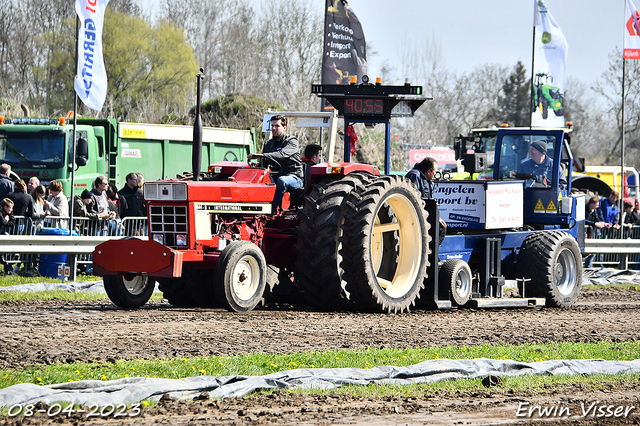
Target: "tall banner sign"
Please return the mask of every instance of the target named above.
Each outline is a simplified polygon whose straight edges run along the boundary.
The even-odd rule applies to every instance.
[[[537,127],[565,127],[564,110],[565,74],[568,46],[565,38],[560,28],[548,10],[543,0],[534,0],[534,33],[533,94],[533,107],[531,125]]]
[[[105,11],[109,0],[76,0],[76,12],[79,18],[80,24],[77,43],[78,48],[77,57],[78,61],[74,85],[76,93],[85,105],[94,110],[101,110],[106,99],[107,87],[107,77],[103,59],[102,42],[102,34]]]
[[[640,15],[631,0],[627,0],[626,3],[625,22],[624,41],[624,59],[632,59],[636,60],[640,59]]]
[[[361,24],[346,0],[325,0],[325,7],[326,12],[325,23],[324,48],[322,66],[322,84],[349,84],[352,76],[356,76],[358,84],[366,73],[367,69],[366,54],[366,43]],[[323,110],[334,108],[323,100]]]

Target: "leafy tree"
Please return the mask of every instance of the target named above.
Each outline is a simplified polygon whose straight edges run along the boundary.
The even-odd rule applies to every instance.
[[[239,94],[224,96],[205,102],[201,106],[202,117],[203,125],[207,126],[231,128],[261,128],[264,114],[268,110],[281,110],[281,107],[275,103],[266,101],[260,96]],[[195,114],[195,108],[192,108],[189,114],[192,118]]]
[[[198,69],[192,49],[186,42],[183,31],[164,21],[159,22],[154,28],[139,18],[113,11],[106,14],[103,41],[105,64],[109,81],[109,86],[107,94],[106,115],[114,116],[124,120],[134,119],[143,114],[146,102],[150,102],[154,107],[162,109],[157,116],[178,111],[184,111],[187,104],[192,104],[195,85],[195,76]]]

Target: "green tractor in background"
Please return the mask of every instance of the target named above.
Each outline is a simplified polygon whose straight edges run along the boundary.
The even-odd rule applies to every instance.
[[[534,101],[533,112],[536,112],[538,108],[540,108],[543,119],[547,119],[549,109],[553,110],[556,116],[561,116],[564,114],[563,107],[563,96],[559,88],[547,84],[550,78],[552,83],[554,78],[547,73],[538,73],[535,75],[534,86]],[[545,84],[541,81],[545,78]]]

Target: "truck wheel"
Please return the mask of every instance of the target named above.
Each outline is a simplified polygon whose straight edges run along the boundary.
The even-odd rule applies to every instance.
[[[122,275],[106,275],[103,280],[105,291],[112,302],[119,307],[125,309],[136,309],[145,304],[150,299],[155,287],[155,280],[151,278],[146,274],[128,276]]]
[[[345,272],[346,288],[351,295],[352,302],[357,309],[367,311],[375,311],[402,312],[414,305],[426,278],[430,252],[429,247],[430,237],[428,233],[430,228],[420,195],[411,182],[401,176],[382,176],[369,183],[360,194],[354,194],[350,199],[345,217],[345,232],[342,238],[342,266]]]
[[[217,306],[209,269],[200,269],[184,268],[181,277],[173,278],[157,278],[159,285],[159,290],[163,293],[163,297],[168,300],[170,304],[176,307],[200,307],[209,308]]]
[[[296,266],[297,279],[306,301],[318,309],[329,311],[343,310],[348,307],[348,296],[345,290],[342,275],[340,250],[346,200],[351,193],[363,187],[363,183],[373,178],[373,175],[353,173],[341,179],[322,184],[313,185],[310,194],[306,196],[299,226],[296,228],[297,238],[295,249],[297,255]]]
[[[465,305],[470,299],[472,284],[472,274],[469,266],[465,261],[458,259],[452,259],[447,261],[440,267],[439,276],[439,284],[448,287],[451,295],[451,302],[458,306]]]
[[[245,312],[253,310],[262,300],[266,285],[266,261],[264,255],[257,245],[247,241],[231,242],[222,252],[218,260],[214,273],[214,290],[218,301],[228,310],[238,312]]]
[[[519,254],[518,263],[518,276],[531,279],[525,286],[525,296],[544,297],[548,306],[566,308],[570,307],[577,301],[582,285],[583,272],[580,250],[575,240],[570,234],[560,231],[539,231],[531,234],[524,241]]]

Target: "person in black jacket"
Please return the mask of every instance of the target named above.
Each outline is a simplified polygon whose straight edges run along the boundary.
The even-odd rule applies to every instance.
[[[26,221],[27,218],[34,218],[34,203],[33,199],[26,191],[26,183],[21,178],[15,182],[14,191],[6,196],[14,202],[13,213],[16,216],[24,216]]]
[[[138,185],[138,179],[139,181],[138,173],[132,172],[126,176],[126,185],[119,191],[120,199],[125,199],[123,210],[121,214],[122,218],[129,217],[146,217],[146,203],[145,203],[142,189]]]
[[[285,134],[287,123],[286,118],[282,115],[274,115],[271,119],[271,129],[272,137],[264,146],[262,154],[254,153],[249,154],[248,160],[262,158],[267,163],[275,169],[271,173],[272,181],[276,182],[276,189],[272,205],[272,212],[275,213],[280,206],[284,193],[294,189],[298,189],[303,187],[303,166],[299,150],[299,140],[294,136]]]
[[[14,190],[14,181],[8,176],[11,172],[11,165],[4,163],[0,165],[0,200],[4,199],[8,194]]]
[[[433,181],[438,170],[437,160],[431,157],[427,157],[415,164],[413,169],[410,170],[405,176],[411,181],[421,194],[421,199],[424,200],[432,199],[435,187],[435,185]],[[439,244],[442,244],[446,234],[446,222],[441,217],[439,220]]]
[[[307,188],[310,180],[310,168],[314,165],[319,163],[321,155],[322,149],[321,145],[315,144],[310,144],[305,147],[304,156],[301,160],[304,165],[304,186]]]
[[[15,219],[13,213],[13,201],[8,198],[4,198],[0,203],[0,207],[2,222],[0,228],[0,233],[4,235],[8,235],[13,233],[13,229],[15,225]],[[0,255],[0,262],[3,266],[5,273],[10,273],[12,269],[5,259],[5,255]]]

